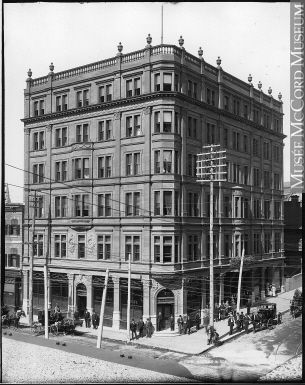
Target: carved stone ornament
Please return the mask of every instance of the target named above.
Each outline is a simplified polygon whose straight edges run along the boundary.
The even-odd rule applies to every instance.
[[[73,254],[74,254],[74,253],[76,246],[75,238],[73,234],[70,234],[68,242],[68,248],[70,253]]]
[[[143,111],[143,114],[146,115],[150,114],[151,112],[151,106],[146,106]]]
[[[76,286],[81,283],[85,285],[87,288],[92,282],[92,277],[90,276],[80,275],[76,275],[75,278],[75,286]]]
[[[121,112],[115,112],[114,114],[114,118],[115,120],[119,120],[121,117]]]
[[[52,131],[52,125],[50,124],[46,126],[47,132],[48,132]]]
[[[88,237],[87,246],[87,250],[90,255],[93,255],[95,250],[96,243],[95,236],[92,234],[91,233]]]

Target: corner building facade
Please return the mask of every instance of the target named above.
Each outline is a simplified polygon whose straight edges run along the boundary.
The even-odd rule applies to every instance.
[[[183,48],[183,39],[178,40],[180,46],[168,45],[152,46],[148,36],[146,48],[124,55],[120,43],[116,57],[55,74],[52,63],[49,75],[34,79],[30,70],[25,91],[25,187],[39,190],[39,201],[36,208],[33,286],[35,311],[43,307],[43,266],[47,258],[50,284],[49,301],[51,307],[58,303],[61,309],[71,314],[77,310],[82,315],[85,308],[99,312],[106,269],[111,270],[106,303],[105,325],[118,329],[126,326],[128,259],[131,258],[131,318],[150,317],[156,324],[156,314],[163,313],[163,328],[168,328],[168,317],[202,310],[206,307],[209,296],[209,185],[198,184],[196,176],[196,154],[202,152],[202,146],[213,143],[219,144],[227,150],[228,182],[215,183],[214,229],[215,301],[219,302],[236,294],[238,271],[232,260],[240,256],[243,245],[248,259],[244,269],[242,288],[242,300],[265,297],[267,282],[275,284],[278,290],[282,283],[283,252],[282,184],[283,166],[282,102],[263,92],[225,72],[217,61],[217,68],[205,62],[200,49],[196,58]],[[29,256],[32,251],[30,243],[25,249],[23,265],[24,309],[28,303]],[[33,211],[25,191],[25,240],[30,239]]]

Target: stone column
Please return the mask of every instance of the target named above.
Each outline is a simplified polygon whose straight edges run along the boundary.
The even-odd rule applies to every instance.
[[[255,280],[255,269],[252,269],[251,280],[251,301],[252,303],[255,302],[255,284],[254,286]]]
[[[23,277],[23,294],[22,309],[26,312],[24,313],[28,314],[29,298],[28,293],[29,286],[28,277],[29,273],[28,270],[24,270],[22,273]]]
[[[265,267],[262,267],[261,274],[261,288],[260,288],[261,290],[260,295],[262,300],[265,300],[266,296],[265,298],[265,288],[266,284],[265,275]]]
[[[143,279],[142,277],[143,291],[143,317],[144,323],[146,319],[151,316],[151,302],[150,304],[151,298],[151,280],[147,278]]]
[[[48,310],[51,306],[51,300],[52,296],[51,289],[51,274],[49,269],[48,268],[47,273],[48,292],[47,295],[48,293],[47,299],[48,297]]]
[[[205,278],[203,278],[201,284],[201,315],[200,313],[201,319],[201,324],[202,324],[204,316],[206,315],[206,311],[205,311],[207,303],[206,298],[207,293],[206,290],[206,283]]]
[[[87,290],[87,306],[86,306],[88,311],[92,314],[93,304],[93,289],[92,280],[92,276],[87,276],[86,278],[86,282],[85,282]]]
[[[121,317],[120,310],[120,278],[116,276],[113,276],[111,277],[114,285],[114,295],[113,302],[114,300],[113,309],[113,329],[118,330],[120,329],[120,321]]]
[[[73,317],[74,311],[75,313],[74,295],[74,274],[68,274],[68,313],[70,317]]]
[[[186,283],[185,279],[182,279],[181,296],[181,301],[180,305],[181,313],[179,314],[183,315],[187,313],[187,292]]]
[[[220,274],[219,279],[220,277],[219,296],[219,305],[221,305],[221,304],[224,300],[224,275],[226,274]]]

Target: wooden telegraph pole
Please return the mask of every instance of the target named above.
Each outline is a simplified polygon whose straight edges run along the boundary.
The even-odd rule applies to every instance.
[[[237,303],[237,310],[235,311],[239,312],[240,311],[240,307],[241,291],[241,286],[242,274],[244,258],[245,250],[243,246],[241,261],[240,266],[239,276],[238,285]]]
[[[35,189],[34,193],[33,210],[33,215],[32,236],[32,247],[30,256],[29,271],[29,324],[32,325],[33,321],[33,268],[34,262],[35,242],[35,226],[36,214],[37,196],[37,192]]]
[[[214,236],[213,227],[213,215],[214,217],[213,208],[214,204],[213,200],[214,190],[214,181],[226,181],[226,170],[222,168],[226,166],[225,162],[226,156],[226,151],[220,149],[220,145],[212,145],[202,147],[204,152],[197,155],[197,181],[201,183],[206,182],[210,182],[210,205],[209,209],[210,213],[210,226],[209,230],[210,242],[209,241],[210,259],[209,269],[210,275],[210,310],[209,314],[210,322],[210,326],[214,326],[214,249],[213,234]]]
[[[102,302],[100,312],[100,319],[98,331],[97,348],[101,348],[102,337],[103,327],[104,316],[106,299],[107,290],[109,273],[109,269],[107,269],[106,272],[104,287],[102,299]]]

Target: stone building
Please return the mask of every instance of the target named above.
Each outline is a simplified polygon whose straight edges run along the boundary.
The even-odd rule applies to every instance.
[[[99,312],[106,268],[111,269],[106,305],[106,325],[116,328],[126,328],[128,258],[131,258],[132,283],[131,318],[151,317],[154,324],[159,311],[163,316],[163,328],[168,327],[168,317],[206,308],[209,296],[209,187],[196,182],[196,155],[201,152],[203,145],[218,143],[227,150],[228,182],[215,183],[214,209],[215,245],[215,300],[219,302],[237,293],[238,268],[230,261],[240,255],[245,246],[246,258],[242,285],[244,302],[249,296],[254,300],[264,296],[267,282],[275,284],[280,289],[283,264],[282,244],[283,240],[282,196],[283,152],[282,101],[273,99],[271,87],[265,95],[260,82],[255,90],[250,75],[247,83],[223,71],[219,57],[215,67],[205,62],[201,48],[197,57],[185,51],[183,38],[179,38],[179,45],[151,45],[152,39],[148,35],[146,48],[123,55],[121,42],[116,57],[56,73],[51,63],[49,75],[34,79],[29,69],[24,95],[25,107],[24,123],[25,141],[25,186],[40,190],[36,221],[34,272],[34,297],[35,311],[43,306],[43,265],[48,256],[50,282],[49,301],[53,307],[56,301],[63,310],[72,313],[77,309],[82,316],[85,308]],[[25,250],[24,265],[24,306],[27,301],[30,244]],[[25,192],[25,238],[29,237],[32,212]]]
[[[2,303],[8,306],[11,311],[16,311],[16,309],[22,306],[22,273],[21,275],[22,267],[23,245],[23,227],[24,203],[12,203],[10,199],[8,186],[6,183],[5,186],[5,251],[3,263],[5,272],[2,290],[3,295],[2,299]]]

